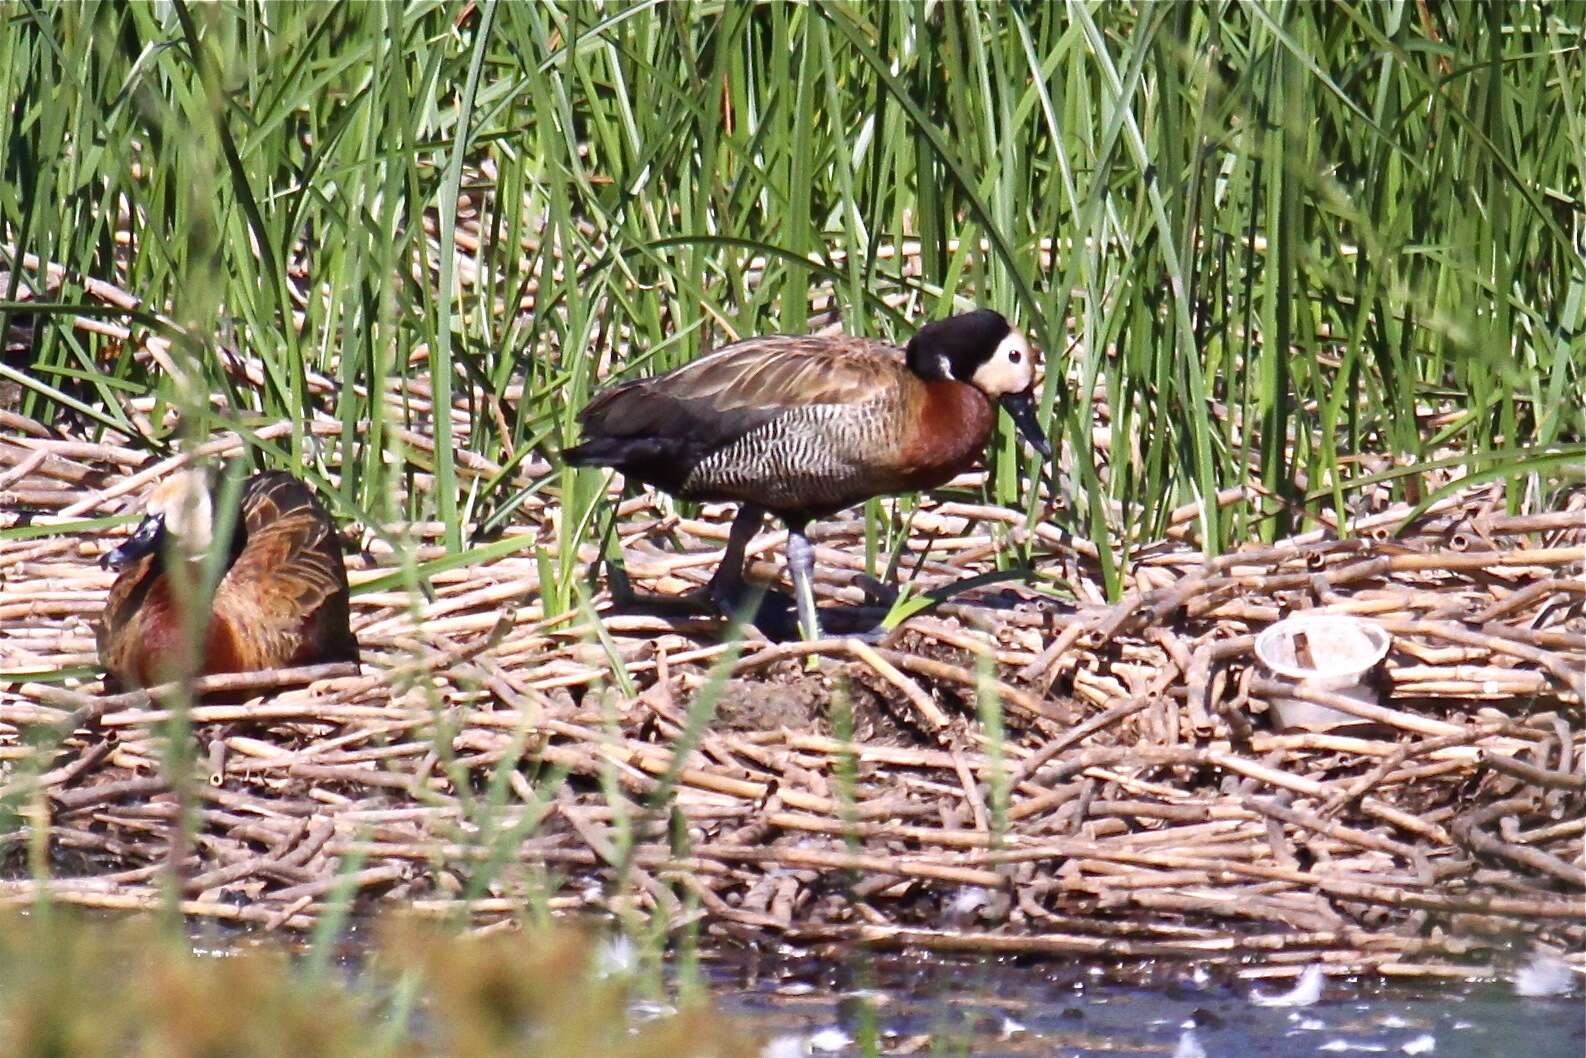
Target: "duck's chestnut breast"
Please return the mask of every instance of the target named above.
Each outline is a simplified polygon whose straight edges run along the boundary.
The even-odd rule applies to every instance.
[[[900,466],[908,488],[926,488],[941,484],[972,467],[982,455],[995,421],[995,408],[987,397],[974,386],[954,381],[922,382],[920,399],[909,415],[900,448]]]

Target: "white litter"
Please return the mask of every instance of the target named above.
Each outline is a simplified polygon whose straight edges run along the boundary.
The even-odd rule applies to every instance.
[[[1312,964],[1305,969],[1292,989],[1286,992],[1275,994],[1264,994],[1253,990],[1249,1000],[1256,1005],[1270,1007],[1299,1007],[1313,1005],[1319,1001],[1322,995],[1324,980],[1322,968],[1319,964]]]
[[[1569,965],[1555,953],[1545,950],[1538,950],[1530,961],[1515,974],[1514,987],[1517,994],[1527,997],[1540,997],[1564,995],[1573,990],[1573,980]]]
[[[1193,1029],[1186,1029],[1181,1034],[1173,1058],[1207,1058],[1206,1052],[1195,1035]]]
[[[766,1043],[761,1052],[760,1058],[806,1058],[811,1053],[804,1037],[797,1035],[783,1035],[772,1039]]]
[[[808,1043],[813,1050],[824,1052],[835,1052],[843,1049],[853,1042],[852,1038],[837,1027],[830,1027],[811,1034],[808,1038]]]

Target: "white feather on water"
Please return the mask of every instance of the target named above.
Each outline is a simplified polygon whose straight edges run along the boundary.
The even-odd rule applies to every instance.
[[[627,936],[619,934],[603,938],[595,949],[594,972],[599,977],[631,976],[637,972],[639,964],[639,954],[636,945]]]
[[[992,903],[993,895],[988,889],[978,886],[965,886],[956,893],[949,904],[949,913],[959,917],[967,917]]]

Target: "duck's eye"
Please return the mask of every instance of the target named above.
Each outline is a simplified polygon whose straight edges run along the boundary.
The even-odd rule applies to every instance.
[[[1011,350],[1008,355],[1011,363],[1019,363],[1023,354],[1018,350]]]

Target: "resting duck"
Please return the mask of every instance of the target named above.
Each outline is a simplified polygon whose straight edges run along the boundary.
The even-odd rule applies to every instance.
[[[200,651],[184,650],[191,614],[180,592],[201,590],[203,561],[212,544],[214,502],[207,476],[190,469],[159,483],[145,501],[145,517],[127,541],[102,557],[101,565],[121,571],[111,589],[96,639],[108,690],[151,686],[185,674],[207,675],[359,659],[358,643],[349,628],[349,589],[335,528],[327,512],[306,484],[285,471],[257,473],[244,484],[223,572],[211,598]]]

